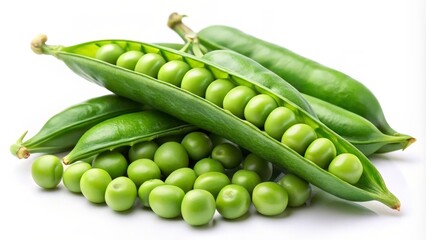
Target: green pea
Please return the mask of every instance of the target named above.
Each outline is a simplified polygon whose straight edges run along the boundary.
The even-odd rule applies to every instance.
[[[319,138],[315,140],[308,146],[308,147],[305,152],[305,158],[310,160],[316,164],[320,167],[325,169],[328,166],[332,159],[336,158],[336,150],[335,146],[329,139],[325,138]]]
[[[243,155],[240,149],[236,146],[232,144],[228,143],[222,143],[213,148],[211,155],[212,158],[218,161],[227,169],[231,169],[236,167],[239,166],[243,158]]]
[[[124,53],[117,59],[116,65],[130,70],[134,70],[136,65],[136,64],[140,58],[144,55],[141,51],[132,50]]]
[[[144,141],[146,142],[142,142],[132,145],[134,146],[131,146],[128,152],[128,158],[130,162],[132,162],[139,159],[151,159],[151,161],[154,157],[155,152],[158,148],[159,146],[160,145],[153,141]]]
[[[181,215],[181,205],[185,194],[183,190],[176,186],[172,185],[168,185],[160,185],[154,188],[149,195],[149,203],[152,210],[159,216],[165,218],[173,218],[177,217]]]
[[[138,187],[146,181],[152,179],[160,179],[161,175],[161,173],[160,169],[154,161],[149,159],[138,159],[130,164],[127,169],[127,176],[135,183],[136,187]]]
[[[309,183],[295,175],[291,174],[286,174],[280,179],[279,179],[277,183],[281,185],[286,191],[288,194],[288,206],[294,207],[298,207],[306,203],[306,202],[309,198],[311,193],[311,189]]]
[[[273,216],[281,214],[286,208],[288,203],[288,195],[286,191],[282,186],[277,183],[273,182],[262,182],[256,186],[253,190],[252,197],[252,201],[256,211],[263,215],[268,216]]]
[[[328,168],[328,171],[343,180],[351,184],[356,184],[359,180],[363,172],[363,166],[361,162],[358,158],[358,157],[353,154],[349,153],[344,153],[337,155],[331,162]]]
[[[199,96],[204,98],[206,91],[207,88],[212,81],[213,83],[214,77],[213,75],[208,69],[204,68],[194,68],[190,70],[184,75],[184,76],[181,83],[181,88],[193,93]]]
[[[273,166],[271,162],[267,161],[252,153],[251,153],[246,156],[242,163],[242,168],[246,170],[248,170],[256,172],[262,181],[266,181],[270,180],[271,177],[273,172]]]
[[[226,219],[235,219],[240,217],[246,214],[250,207],[251,202],[251,198],[249,193],[246,188],[239,185],[234,184],[230,184],[222,188],[218,195],[216,199],[216,207],[221,216]]]
[[[85,162],[76,162],[66,168],[63,174],[63,183],[64,185],[69,191],[77,193],[81,193],[80,185],[80,181],[82,176],[87,170],[91,169],[91,165],[89,163]]]
[[[158,76],[158,80],[162,81],[167,82],[174,85],[179,87],[184,76],[191,68],[188,64],[182,61],[177,60],[173,60],[166,63],[159,69]]]
[[[139,188],[138,191],[138,195],[139,199],[144,207],[150,207],[149,200],[149,196],[152,190],[155,188],[155,187],[166,184],[160,179],[153,179],[145,181]]]
[[[116,151],[108,151],[101,153],[94,159],[92,163],[92,167],[96,168],[100,168],[106,170],[110,175],[112,179],[113,179],[120,176],[124,176],[126,172],[128,165],[126,158],[120,152]]]
[[[123,48],[122,49],[119,45],[112,43],[101,46],[98,50],[97,50],[95,58],[109,63],[112,64],[116,64],[118,58],[125,52]]]
[[[209,156],[213,148],[213,144],[209,137],[206,133],[200,132],[192,132],[185,135],[181,142],[182,145],[186,150],[191,160],[196,161]]]
[[[242,119],[244,118],[244,111],[245,107],[249,101],[249,100],[255,96],[256,96],[256,92],[252,89],[248,87],[244,86],[237,86],[228,92],[225,97],[223,101],[223,107],[224,109],[229,111],[236,116]]]
[[[255,186],[259,184],[262,180],[261,179],[257,173],[253,171],[242,169],[241,169],[236,172],[233,175],[231,180],[232,184],[236,184],[241,186],[247,189],[248,193],[251,194]]]
[[[35,159],[33,163],[32,162],[32,167],[31,171],[32,173],[32,177],[36,184],[41,187],[47,189],[52,189],[56,187],[60,182],[62,178],[63,172],[63,166],[59,158],[53,155],[44,155]]]
[[[184,167],[188,167],[189,162],[189,158],[187,153],[184,147],[180,143],[174,142],[166,142],[159,147],[155,153],[154,157],[154,161],[158,166],[163,174],[167,176],[175,170]]]
[[[166,62],[162,56],[158,54],[154,53],[147,53],[140,58],[136,64],[134,71],[145,74],[154,78],[158,78],[157,77],[159,70]]]
[[[307,148],[317,137],[317,136],[314,129],[308,125],[306,124],[300,123],[292,126],[288,129],[286,131],[283,135],[281,141],[284,144],[298,153],[303,156]]]
[[[230,184],[230,180],[226,174],[218,172],[207,172],[197,177],[197,178],[194,183],[194,189],[203,189],[209,191],[215,198],[223,187]]]
[[[132,208],[135,202],[137,195],[137,190],[136,186],[132,180],[126,177],[122,176],[114,179],[109,183],[106,189],[105,194],[105,201],[108,206],[115,211],[124,211],[128,210]]]
[[[235,83],[234,85],[231,81],[224,79],[216,79],[207,87],[205,95],[205,99],[215,104],[220,107],[223,107],[223,101],[228,92],[235,87]]]
[[[192,189],[195,181],[197,177],[194,170],[186,167],[187,168],[181,168],[174,171],[166,178],[165,183],[165,184],[174,185],[181,188],[184,192],[187,192]]]
[[[267,134],[279,141],[280,141],[285,131],[291,126],[292,126],[297,123],[297,118],[294,112],[293,112],[289,109],[285,107],[278,107],[273,110],[268,116],[265,121],[264,129]]]
[[[265,122],[267,118],[272,111],[278,107],[277,103],[276,102],[271,96],[264,94],[259,94],[250,99],[246,106],[245,105],[244,114],[245,119],[259,128],[263,129],[264,127]]]
[[[222,164],[217,160],[210,158],[204,158],[195,163],[194,167],[193,168],[197,176],[199,176],[204,173],[209,172],[219,172],[223,173],[226,171],[225,170]]]
[[[112,180],[112,179],[108,172],[102,169],[98,168],[91,168],[85,172],[82,176],[80,181],[80,185],[81,191],[84,197],[91,202],[96,203],[105,203],[105,195],[106,189],[108,185]]]
[[[207,224],[212,220],[216,210],[216,206],[215,199],[210,192],[202,189],[194,189],[186,193],[182,201],[181,209],[181,213],[184,221],[191,225],[195,226],[199,226]]]

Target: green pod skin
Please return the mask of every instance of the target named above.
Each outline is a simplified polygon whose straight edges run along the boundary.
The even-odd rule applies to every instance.
[[[150,141],[159,137],[187,133],[198,128],[161,112],[154,110],[148,110],[146,111],[138,112],[121,115],[104,121],[94,126],[85,132],[78,141],[74,148],[62,159],[65,164],[70,164],[76,161],[89,158],[103,152],[116,149],[125,146],[131,146],[134,144],[145,141]]]
[[[338,134],[346,139],[350,142],[367,156],[376,153],[383,153],[391,151],[402,150],[406,148],[416,140],[411,137],[403,135],[399,136],[387,135],[383,133],[369,121],[362,117],[349,111],[314,97],[306,95],[304,95],[305,98],[310,104],[316,113],[321,122],[322,122]]]
[[[290,101],[273,93],[268,89],[236,73],[229,71],[206,60],[181,52],[155,45],[133,41],[119,40],[107,40],[95,41],[67,47],[46,45],[47,36],[40,36],[32,42],[33,51],[37,53],[53,55],[63,62],[73,71],[87,80],[106,88],[115,93],[141,103],[145,103],[168,114],[208,131],[224,137],[253,153],[260,156],[285,169],[297,175],[316,186],[338,197],[354,201],[366,201],[377,200],[394,209],[400,209],[400,202],[387,188],[380,174],[368,158],[351,144],[328,128],[324,124]],[[146,75],[130,71],[114,65],[94,59],[96,51],[101,45],[115,42],[127,50],[139,49],[144,52],[155,52],[162,55],[166,61],[177,60],[185,61],[192,67],[204,67],[210,70],[215,78],[225,78],[237,85],[244,85],[256,90],[262,94],[267,94],[276,99],[279,106],[284,106],[292,110],[302,122],[311,126],[319,137],[326,137],[335,144],[338,153],[351,153],[358,157],[363,166],[363,173],[359,181],[354,185],[347,183],[308,160],[248,122],[241,119],[201,97],[183,90],[176,86],[155,79]]]
[[[15,144],[10,147],[11,153],[19,158],[28,158],[31,153],[45,153],[47,154],[58,153],[70,150],[76,143],[83,133],[96,124],[105,120],[122,114],[139,111],[150,107],[116,95],[104,95],[106,96],[97,97],[72,106],[52,116],[36,134],[28,140],[22,141],[27,132],[22,135]]]

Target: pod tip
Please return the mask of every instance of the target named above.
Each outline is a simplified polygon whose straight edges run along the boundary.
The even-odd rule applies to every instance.
[[[62,162],[66,165],[69,165],[70,163],[70,161],[68,155],[62,158]]]

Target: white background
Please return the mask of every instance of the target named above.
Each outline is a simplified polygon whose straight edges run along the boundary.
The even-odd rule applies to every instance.
[[[426,239],[425,133],[426,21],[425,1],[268,1],[174,0],[140,1],[25,1],[16,0],[0,2],[1,50],[1,78],[0,171],[1,194],[0,199],[0,239],[142,239],[164,238],[183,239],[219,239],[252,237],[256,239],[385,239]],[[49,35],[48,43],[68,45],[104,38],[119,38],[153,42],[176,42],[181,40],[166,26],[167,16],[174,11],[190,15],[185,21],[196,31],[213,24],[226,24],[286,47],[298,53],[351,75],[371,89],[380,101],[388,120],[394,129],[414,136],[419,140],[405,151],[372,157],[373,162],[381,172],[389,188],[402,202],[401,212],[395,212],[376,202],[354,203],[341,200],[319,191],[309,207],[287,210],[284,215],[274,218],[262,217],[253,211],[248,218],[240,221],[226,221],[217,216],[210,227],[192,228],[181,220],[163,220],[149,211],[137,208],[126,214],[115,213],[106,206],[89,204],[82,196],[69,193],[61,184],[56,191],[44,191],[33,183],[30,172],[33,159],[17,160],[9,152],[9,147],[26,129],[32,137],[50,116],[73,104],[109,92],[76,76],[63,64],[52,57],[34,55],[28,45],[39,32]]]

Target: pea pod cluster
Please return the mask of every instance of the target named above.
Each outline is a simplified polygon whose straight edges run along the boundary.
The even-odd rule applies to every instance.
[[[46,36],[34,39],[32,45],[34,52],[52,55],[63,61],[74,72],[90,81],[106,88],[119,95],[151,106],[186,122],[229,139],[242,147],[301,177],[311,183],[341,198],[356,201],[377,200],[394,209],[399,209],[400,205],[399,201],[387,188],[379,172],[361,152],[340,136],[336,134],[308,112],[285,97],[276,94],[269,89],[235,72],[226,69],[210,61],[168,48],[140,42],[123,40],[99,40],[67,47],[45,45]],[[359,161],[361,170],[359,179],[353,182],[344,180],[316,164],[304,155],[306,147],[316,139],[326,139],[335,147],[337,156],[349,154]],[[293,133],[286,131],[280,142],[264,130],[269,114],[276,109],[282,109],[290,116],[294,116],[294,121],[288,130],[294,126],[293,131],[299,128],[307,130],[308,134],[301,136],[304,143],[301,147],[291,137]],[[99,57],[99,50],[105,46],[111,49],[112,44],[124,50],[120,54],[137,51],[150,58],[163,59],[162,66],[154,66],[153,62],[138,67],[140,71],[125,66],[115,65],[107,60],[111,59]],[[216,98],[207,98],[206,89],[217,80],[224,80],[233,86],[225,95],[221,105],[214,102]],[[265,98],[269,109],[259,114],[253,112],[257,102],[264,104]],[[163,74],[171,69],[174,74]],[[252,99],[256,99],[253,104],[248,104]],[[276,125],[272,124],[272,129],[276,129]],[[195,85],[189,83],[195,81]],[[283,121],[289,120],[284,117]]]
[[[365,85],[345,74],[339,71],[325,66],[297,54],[283,47],[268,42],[245,33],[237,29],[227,26],[218,25],[204,28],[196,34],[198,41],[206,48],[211,50],[228,49],[250,57],[281,77],[285,81],[292,85],[301,92],[305,94],[316,98],[354,113],[368,120],[385,135],[398,137],[393,139],[388,136],[386,141],[387,143],[374,151],[380,153],[404,149],[414,142],[415,138],[405,134],[401,134],[391,128],[386,119],[380,104],[376,97]],[[182,38],[187,39],[189,32],[192,39],[195,35],[190,29],[181,22],[183,16],[174,13],[170,17],[169,22],[169,26],[175,30]],[[337,132],[340,130],[340,125],[330,123],[331,126],[338,127]],[[400,140],[395,144],[396,139]]]

